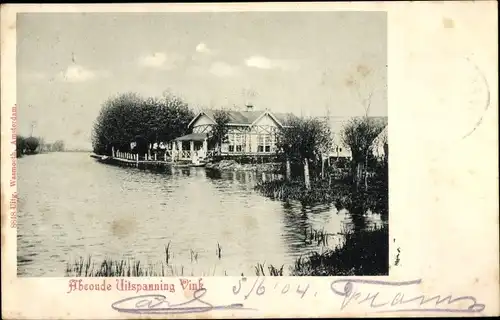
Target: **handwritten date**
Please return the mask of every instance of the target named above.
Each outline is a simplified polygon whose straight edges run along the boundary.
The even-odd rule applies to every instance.
[[[287,294],[290,290],[295,291],[295,293],[299,295],[302,300],[310,288],[310,284],[293,286],[291,290],[291,285],[287,283],[281,286],[280,287],[278,282],[274,284],[273,290],[277,290],[281,292],[282,295]],[[261,278],[257,277],[255,281],[253,282],[252,286],[244,296],[245,301],[253,294],[259,296],[263,295],[266,291],[266,286],[264,286],[264,281],[265,283],[266,278]],[[243,283],[247,283],[247,279],[248,278],[244,277],[239,280],[237,285],[233,286],[233,294],[238,295],[242,288]]]

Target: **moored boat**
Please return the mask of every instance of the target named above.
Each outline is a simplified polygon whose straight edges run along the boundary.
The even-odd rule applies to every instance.
[[[207,164],[205,163],[183,163],[185,164],[179,163],[172,163],[172,167],[181,168],[198,167],[203,167]]]
[[[109,162],[112,158],[108,156],[102,156],[97,160],[100,162],[105,163]]]

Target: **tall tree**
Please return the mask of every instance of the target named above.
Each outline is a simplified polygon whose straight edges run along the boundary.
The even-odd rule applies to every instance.
[[[140,106],[144,100],[139,95],[132,93],[128,93],[113,97],[105,101],[95,122],[92,134],[92,140],[94,152],[101,154],[110,154],[112,147],[120,148],[134,140],[137,131],[140,130]]]
[[[230,122],[229,112],[224,109],[219,109],[214,111],[214,117],[215,125],[213,125],[209,135],[208,141],[209,148],[214,148],[220,156],[221,151],[221,147],[223,143],[227,142],[228,138],[229,127],[226,125]]]
[[[330,129],[326,121],[322,119],[312,118],[292,118],[287,121],[282,129],[278,131],[277,148],[284,153],[288,161],[302,162],[304,166],[304,181],[307,189],[310,189],[310,177],[309,162],[319,160],[322,153],[330,148],[332,142]]]
[[[359,64],[356,69],[346,80],[346,86],[351,88],[357,97],[363,110],[363,120],[357,123],[351,123],[347,126],[360,126],[358,132],[360,134],[367,134],[369,135],[361,139],[375,139],[376,136],[372,138],[366,128],[372,126],[373,131],[380,133],[378,123],[369,117],[371,105],[374,94],[380,89],[386,88],[386,86],[381,87],[374,85],[378,83],[386,83],[383,76],[381,79],[377,75],[377,71],[363,64]],[[363,175],[364,176],[365,188],[368,188],[367,170],[369,157],[371,153],[367,151],[364,155],[364,159],[357,159],[354,163],[356,168],[356,172],[354,175],[356,180],[356,184],[358,187]],[[363,142],[357,142],[357,147],[358,149]],[[350,147],[350,145],[343,139],[346,146]],[[384,74],[388,70],[384,69]],[[350,141],[350,143],[354,143],[354,141]],[[365,162],[360,164],[362,160]],[[367,149],[365,147],[361,149]]]
[[[360,118],[353,118],[345,125],[341,133],[342,140],[344,145],[349,147],[351,152],[353,161],[352,174],[356,184],[359,187],[361,181],[364,173],[366,170],[366,166],[367,160],[373,149],[373,142],[377,136],[381,133],[385,126],[380,122],[368,117],[362,117]]]

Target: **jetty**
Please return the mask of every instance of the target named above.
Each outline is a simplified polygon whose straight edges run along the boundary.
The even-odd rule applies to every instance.
[[[138,154],[127,153],[117,152],[112,152],[115,154],[112,156],[102,155],[94,154],[94,153],[89,156],[93,158],[102,163],[138,167],[150,166],[157,167],[175,167],[179,168],[200,167],[204,167],[208,162],[196,159],[192,161],[175,161],[166,154],[160,161],[155,153],[153,156],[147,154],[141,159]]]

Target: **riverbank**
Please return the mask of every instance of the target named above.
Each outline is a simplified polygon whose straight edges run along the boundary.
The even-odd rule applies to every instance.
[[[317,180],[311,182],[311,188],[307,189],[303,180],[294,180],[290,181],[282,180],[265,181],[261,182],[255,186],[255,190],[265,196],[275,200],[286,201],[294,200],[299,201],[303,204],[328,204],[333,203],[339,209],[345,208],[352,212],[365,211],[369,209],[373,211],[384,215],[388,215],[388,183],[387,179],[380,178],[370,179],[368,189],[362,188],[356,191],[352,184],[348,183],[344,180],[330,179]]]
[[[297,258],[294,264],[288,266],[282,265],[278,267],[271,264],[257,262],[253,267],[256,276],[349,276],[372,275],[386,275],[388,271],[388,226],[358,231],[346,230],[343,239],[336,247],[328,249],[320,253],[314,252],[304,257]],[[72,263],[66,263],[66,277],[131,277],[154,276],[197,276],[190,271],[190,266],[173,264],[170,243],[165,247],[165,260],[154,263],[146,263],[136,260],[114,260],[107,258],[100,262],[94,261],[91,255],[86,258],[81,257]],[[201,276],[229,276],[225,270],[219,270],[215,268],[202,272]],[[327,235],[320,232],[311,232],[310,238],[325,242]],[[191,264],[198,264],[198,253],[191,249]],[[219,259],[223,259],[223,255],[218,251]]]
[[[282,165],[281,163],[273,163],[275,162],[267,163],[252,163],[242,164],[237,162],[233,160],[220,160],[222,161],[207,163],[205,167],[209,169],[224,171],[249,171],[260,172],[279,173],[281,169]]]
[[[38,151],[30,152],[26,152],[18,150],[16,150],[16,157],[19,158],[26,156],[29,156],[43,154],[43,153]]]
[[[265,163],[240,163],[234,160],[219,160],[221,161],[210,162],[205,164],[204,167],[208,169],[223,171],[241,171],[250,172],[273,173],[280,173],[282,170],[282,164],[273,162]],[[186,161],[182,162],[177,162],[174,164],[160,160],[157,161],[153,160],[142,160],[138,161],[131,159],[124,159],[105,156],[92,153],[90,156],[95,159],[104,163],[119,165],[134,165],[138,164],[144,166],[148,165],[151,166],[183,166],[188,167],[192,164]]]
[[[344,202],[349,194],[348,185],[340,184],[329,185],[322,182],[311,182],[311,189],[307,189],[302,181],[296,181],[274,180],[272,181],[261,182],[255,186],[255,189],[265,196],[266,196],[274,200],[286,201],[295,200],[305,203],[331,203],[335,201],[340,201]]]
[[[291,270],[291,276],[362,276],[387,275],[389,268],[389,257],[388,253],[389,245],[389,234],[388,225],[382,226],[384,227],[365,230],[361,230],[347,233],[342,243],[335,248],[320,253],[314,252],[304,258],[298,258]]]

